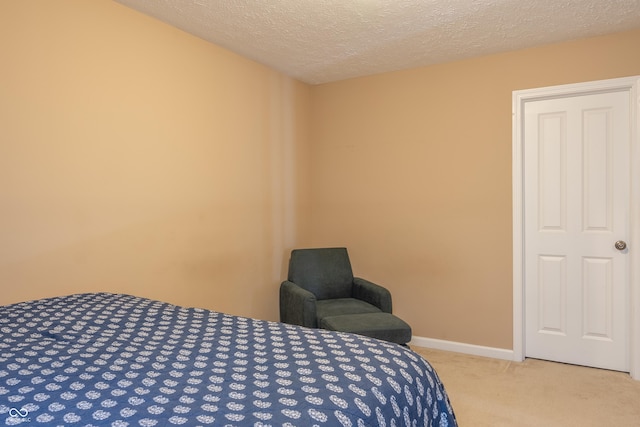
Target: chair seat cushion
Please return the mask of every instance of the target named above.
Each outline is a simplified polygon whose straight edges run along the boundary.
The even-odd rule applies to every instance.
[[[380,308],[361,300],[353,298],[340,298],[338,299],[334,299],[318,300],[316,303],[316,313],[318,324],[319,325],[323,318],[348,314],[375,313],[381,312]]]
[[[411,339],[412,332],[410,326],[401,319],[389,313],[381,312],[375,313],[367,313],[331,316],[322,318],[318,327],[329,330],[354,333],[370,337],[400,344],[407,344]]]

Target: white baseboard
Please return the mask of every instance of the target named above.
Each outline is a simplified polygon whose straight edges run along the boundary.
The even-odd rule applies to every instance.
[[[420,347],[454,352],[492,358],[512,361],[515,360],[513,350],[507,349],[488,347],[456,342],[442,340],[415,336],[412,336],[412,340],[408,344]]]

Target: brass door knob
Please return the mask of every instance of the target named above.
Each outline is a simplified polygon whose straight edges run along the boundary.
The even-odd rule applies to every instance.
[[[616,241],[614,245],[616,249],[621,250],[622,250],[626,249],[627,245],[625,241],[619,240],[620,241]]]

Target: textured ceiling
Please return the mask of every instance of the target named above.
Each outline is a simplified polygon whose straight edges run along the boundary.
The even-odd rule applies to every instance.
[[[428,65],[568,40],[640,28],[640,0],[115,0],[120,3],[310,84],[318,84],[356,77]]]

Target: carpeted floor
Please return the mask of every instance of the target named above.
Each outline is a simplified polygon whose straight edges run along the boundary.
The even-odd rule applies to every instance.
[[[627,427],[640,426],[640,381],[635,381],[625,373],[530,359],[520,363],[415,347],[411,348],[427,359],[435,368],[444,384],[461,427],[501,427],[506,426],[529,427],[571,427],[608,426]]]

